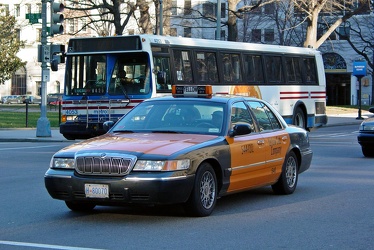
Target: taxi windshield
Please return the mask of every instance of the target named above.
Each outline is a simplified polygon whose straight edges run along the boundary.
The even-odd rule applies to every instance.
[[[224,115],[224,104],[220,103],[199,101],[198,98],[193,101],[175,101],[171,100],[144,102],[138,105],[125,116],[113,127],[112,132],[142,132],[165,133],[181,133],[204,134],[221,134],[224,123],[223,119]]]

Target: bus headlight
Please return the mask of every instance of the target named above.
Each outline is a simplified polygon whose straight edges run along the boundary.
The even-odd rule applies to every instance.
[[[52,158],[50,165],[50,168],[68,169],[74,169],[74,165],[75,161],[74,158]]]
[[[185,159],[183,160],[178,160],[162,161],[142,160],[138,160],[133,170],[138,171],[170,171],[185,170],[189,168],[190,166],[190,161],[189,159]]]

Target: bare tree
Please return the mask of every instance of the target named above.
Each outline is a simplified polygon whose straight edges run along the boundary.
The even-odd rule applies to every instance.
[[[307,47],[319,48],[326,40],[341,24],[345,22],[353,16],[364,12],[368,10],[369,0],[347,0],[343,1],[337,0],[307,0],[297,1],[293,1],[295,9],[304,14],[306,19],[307,27],[306,40],[305,38],[304,46]],[[330,15],[323,16],[322,21],[325,21],[328,28],[322,36],[317,40],[317,31],[319,19],[321,12],[330,13]]]
[[[113,35],[112,31],[114,28],[114,35],[122,35],[126,26],[128,25],[131,18],[133,18],[137,21],[140,33],[152,33],[154,29],[151,19],[151,16],[149,10],[151,4],[153,5],[158,0],[136,0],[135,2],[131,1],[115,0],[87,0],[83,1],[79,0],[66,0],[65,3],[66,14],[65,15],[67,20],[72,19],[86,19],[83,26],[70,35],[73,35],[79,32],[83,29],[90,28],[102,36]],[[139,10],[139,17],[135,16],[135,10]]]

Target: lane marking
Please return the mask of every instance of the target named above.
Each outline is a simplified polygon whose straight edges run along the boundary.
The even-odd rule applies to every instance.
[[[0,245],[4,245],[21,246],[39,248],[51,249],[70,250],[103,250],[105,249],[89,248],[75,247],[58,245],[42,244],[31,243],[25,242],[6,241],[1,241],[0,239]]]
[[[47,145],[45,146],[38,146],[22,147],[6,148],[1,148],[0,151],[11,150],[27,149],[45,148],[51,147],[54,146],[59,146],[57,145]]]

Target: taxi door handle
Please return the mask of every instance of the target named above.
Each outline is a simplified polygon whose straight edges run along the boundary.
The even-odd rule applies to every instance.
[[[259,145],[264,145],[265,141],[263,140],[258,140],[257,143]]]
[[[287,141],[288,140],[288,136],[283,136],[282,139],[282,141]]]

